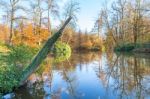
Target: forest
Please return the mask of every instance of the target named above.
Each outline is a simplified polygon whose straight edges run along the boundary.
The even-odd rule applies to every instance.
[[[101,9],[98,15],[98,17],[95,23],[95,27],[93,28],[94,32],[96,30],[99,34],[103,31],[105,31],[105,35],[106,35],[104,39],[105,41],[105,45],[106,49],[112,50],[114,49],[117,51],[126,51],[128,52],[134,49],[134,51],[139,52],[149,52],[150,36],[150,32],[149,28],[150,24],[150,1],[148,0],[132,0],[134,1],[126,0],[117,0],[117,1],[112,3],[108,9],[107,5],[105,5],[105,7]]]
[[[83,30],[79,25],[80,12],[85,5],[82,5],[83,1],[69,0],[4,0],[0,0],[0,99],[23,99],[42,99],[48,97],[48,99],[89,99],[106,98],[107,88],[111,90],[107,98],[111,99],[111,94],[114,99],[123,99],[127,96],[137,99],[144,99],[149,96],[148,91],[143,84],[147,84],[148,89],[149,85],[150,55],[150,0],[103,0],[104,2],[96,14],[93,23],[92,28],[88,30],[88,23],[86,29]],[[127,85],[124,81],[131,82],[131,85]],[[119,91],[115,93],[112,92],[113,89]],[[73,86],[78,82],[77,88]],[[94,91],[90,89],[93,85]],[[95,85],[99,86],[104,88],[96,87]],[[108,81],[112,78],[112,82]],[[41,95],[37,95],[39,91]],[[96,81],[98,77],[99,82]],[[143,89],[139,86],[145,87]],[[93,6],[89,4],[87,6]],[[137,93],[135,91],[137,87]],[[131,95],[135,93],[135,96]],[[93,80],[96,82],[91,82]],[[46,85],[48,89],[45,88]],[[100,91],[103,93],[98,93]],[[92,2],[87,0],[88,2]],[[129,75],[129,77],[125,76]]]

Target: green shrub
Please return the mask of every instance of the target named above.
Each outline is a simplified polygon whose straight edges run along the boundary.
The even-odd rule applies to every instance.
[[[127,44],[122,44],[121,46],[121,43],[118,47],[117,45],[114,50],[117,51],[122,51],[127,52],[132,51],[137,48],[150,48],[150,44],[148,43],[141,43],[133,44],[135,43],[131,43]]]
[[[5,64],[1,64],[0,69],[0,91],[3,92],[7,92],[12,91],[13,88],[19,84],[19,82],[21,71],[20,71],[18,67],[17,69],[17,67],[13,65],[9,65],[9,66]]]
[[[17,86],[18,86],[21,76],[23,69],[25,69],[27,65],[32,58],[38,50],[36,49],[34,49],[24,45],[19,45],[17,46],[8,46],[10,50],[7,54],[3,55],[0,56],[0,92],[5,92],[12,91],[13,88]]]
[[[71,49],[69,45],[61,42],[59,41],[55,43],[53,51],[55,58],[54,62],[61,62],[67,59],[71,56]]]
[[[53,51],[55,55],[65,55],[67,53],[71,53],[71,49],[69,45],[59,41],[55,43]]]
[[[115,49],[113,50],[118,51],[127,51],[128,52],[133,50],[136,46],[135,44],[124,44],[126,45],[122,45],[115,47]]]
[[[18,64],[16,63],[23,64],[24,65],[30,61],[31,61],[32,57],[36,54],[37,50],[38,49],[34,49],[28,46],[24,45],[19,45],[17,46],[9,47],[10,51],[11,50],[6,57],[6,62],[8,62],[10,64]]]

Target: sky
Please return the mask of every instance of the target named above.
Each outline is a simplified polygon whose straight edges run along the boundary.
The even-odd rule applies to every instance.
[[[103,0],[78,0],[80,4],[80,11],[78,17],[78,24],[82,31],[87,30],[87,31],[91,31],[92,27],[93,29],[94,23],[95,21],[101,8],[102,8]]]
[[[101,8],[103,7],[105,0],[74,0],[79,3],[80,10],[77,16],[78,20],[77,25],[78,29],[82,29],[80,30],[85,31],[88,30],[86,31],[91,31],[92,27],[93,29],[94,23],[95,21]],[[62,6],[67,2],[70,0],[64,0],[62,4],[61,2],[61,6]],[[54,22],[56,23],[52,25],[54,25],[58,26],[56,25],[60,22]],[[53,22],[55,20],[54,18]]]
[[[77,28],[82,30],[83,31],[87,31],[85,30],[90,31],[92,31],[90,30],[94,27],[94,23],[96,19],[97,18],[100,11],[103,6],[104,8],[105,2],[107,0],[74,0],[79,3],[80,10],[77,16],[78,19],[77,26],[78,24]],[[60,20],[56,19],[58,18],[53,18],[52,21],[52,26],[55,27],[59,25],[60,24]],[[60,0],[61,2],[59,3],[60,9],[60,10],[63,9],[63,8],[65,4],[66,3],[70,1],[71,0]],[[108,0],[109,2],[114,0]],[[5,0],[7,1],[9,0]]]

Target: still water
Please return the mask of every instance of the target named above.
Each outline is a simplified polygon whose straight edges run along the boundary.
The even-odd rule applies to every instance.
[[[150,99],[150,59],[149,55],[139,55],[121,54],[117,55],[113,53],[94,53],[90,52],[92,53],[78,53],[72,54],[72,55],[69,59],[62,62],[56,63],[54,63],[52,58],[48,57],[45,61],[44,65],[41,65],[29,78],[27,83],[24,87],[20,88],[13,93],[6,96],[9,97],[13,97],[9,99]]]

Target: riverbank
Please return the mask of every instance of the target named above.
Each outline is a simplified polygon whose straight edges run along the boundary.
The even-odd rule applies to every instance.
[[[138,85],[134,84],[139,82],[136,79],[137,82],[131,82],[138,77],[140,77],[144,78],[144,82],[142,78],[140,81],[145,84],[142,84],[142,88],[147,88],[146,85],[149,84],[147,77],[149,77],[150,72],[149,63],[149,59],[142,56],[141,58],[141,55],[137,57],[137,56],[127,53],[122,54],[117,58],[115,54],[95,53],[90,52],[88,53],[72,53],[71,57],[67,60],[56,64],[53,64],[51,57],[48,57],[46,64],[40,66],[36,71],[32,73],[28,81],[23,87],[19,88],[11,93],[4,96],[5,97],[12,95],[12,98],[19,99],[29,99],[33,97],[37,98],[38,99],[42,99],[46,96],[49,91],[51,95],[48,97],[53,98],[53,96],[58,96],[57,90],[59,91],[61,87],[65,89],[60,91],[60,96],[62,99],[66,99],[66,96],[69,97],[74,98],[70,92],[66,94],[63,90],[67,90],[68,91],[71,87],[73,91],[74,89],[75,95],[79,96],[81,92],[86,94],[85,95],[85,99],[86,98],[90,97],[91,99],[95,99],[102,94],[98,92],[100,92],[107,93],[105,94],[110,94],[110,98],[117,99],[120,97],[113,97],[114,96],[119,96],[119,94],[112,94],[113,92],[108,93],[108,92],[104,90],[107,90],[104,78],[108,78],[105,80],[111,80],[118,81],[119,78],[120,82],[122,80],[122,76],[120,76],[121,72],[124,76],[125,74],[126,79],[123,79],[127,82],[129,82],[132,84],[126,83],[124,84],[127,84],[122,86],[126,86],[133,89],[126,89],[125,91],[129,93],[125,98],[128,96],[128,97],[137,98],[130,94],[134,93],[138,95],[140,94],[134,90],[137,86]],[[116,84],[118,86],[123,83],[121,82],[116,83],[115,81],[114,83],[108,83],[109,86]],[[90,96],[89,92],[93,94],[97,93],[97,96]],[[51,90],[43,90],[45,87],[45,83],[47,85],[46,88],[50,89],[51,87]],[[115,87],[110,87],[109,90],[113,90],[114,92]],[[146,89],[142,89],[145,90],[141,92],[147,92]],[[92,90],[88,90],[88,92],[87,93],[87,89],[89,89],[92,88]],[[122,89],[118,89],[116,93]],[[111,75],[109,71],[113,72]],[[93,82],[88,83],[86,82],[91,81]],[[62,95],[65,93],[66,95],[67,96]],[[114,89],[110,89],[110,88],[114,88]],[[105,97],[103,98],[107,98],[109,97]],[[112,78],[107,77],[109,76]],[[111,67],[113,66],[114,68]],[[51,86],[48,85],[50,84]]]
[[[118,56],[122,55],[128,57],[133,57],[133,56],[137,58],[141,58],[150,59],[150,55],[146,53],[142,53],[128,52],[116,52],[117,57]]]
[[[141,53],[150,53],[150,43],[138,44],[128,43],[130,44],[125,44],[118,46],[117,45],[114,49],[115,52],[128,52]]]

